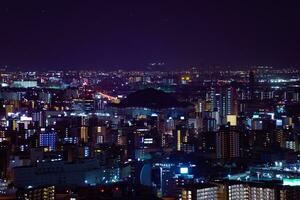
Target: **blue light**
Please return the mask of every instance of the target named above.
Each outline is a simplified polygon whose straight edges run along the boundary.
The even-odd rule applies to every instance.
[[[151,117],[157,117],[159,116],[155,113],[153,113],[152,112]]]
[[[40,134],[40,138],[39,140],[40,146],[45,147],[49,147],[50,151],[54,150],[56,147],[56,133],[54,132],[50,132],[48,133],[42,133]]]
[[[283,125],[283,123],[282,119],[276,119],[276,126],[279,127]]]
[[[183,174],[188,174],[188,168],[186,167],[181,167],[180,169],[180,173]]]

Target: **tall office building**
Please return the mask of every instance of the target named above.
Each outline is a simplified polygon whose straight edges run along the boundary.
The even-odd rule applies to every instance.
[[[218,159],[229,159],[236,158],[240,156],[240,150],[239,152],[240,145],[240,141],[239,133],[234,126],[230,126],[230,124],[225,125],[221,126],[218,132],[216,134],[216,155]]]
[[[226,116],[229,115],[237,115],[238,109],[237,97],[238,97],[236,88],[231,86],[230,87],[226,87],[222,89],[221,98],[221,102],[220,115],[222,119],[223,123],[226,123]]]
[[[216,89],[215,87],[211,87],[207,93],[206,94],[206,101],[209,102],[210,102],[211,111],[213,111],[217,110],[217,104],[216,93]]]

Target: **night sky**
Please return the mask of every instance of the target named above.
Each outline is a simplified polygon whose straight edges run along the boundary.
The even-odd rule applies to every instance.
[[[144,67],[153,62],[165,62],[168,66],[209,65],[241,65],[245,66],[254,65],[280,65],[285,66],[300,65],[300,20],[299,3],[292,3],[288,1],[274,2],[265,0],[257,1],[220,1],[209,0],[205,1],[125,1],[95,0],[69,1],[65,0],[55,1],[8,1],[0,1],[0,65],[5,65],[28,69],[75,68],[91,68],[106,69],[110,67],[123,67],[127,69],[138,67]]]

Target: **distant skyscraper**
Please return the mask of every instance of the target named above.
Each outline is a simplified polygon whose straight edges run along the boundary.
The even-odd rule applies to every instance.
[[[255,97],[254,91],[255,89],[255,75],[253,71],[250,71],[249,76],[249,86],[248,84],[249,92],[249,99],[254,99]]]
[[[207,92],[206,99],[207,103],[209,101],[211,105],[211,111],[213,111],[217,110],[217,104],[216,93],[216,89],[215,87],[211,87],[209,91]]]
[[[237,92],[235,87],[230,86],[230,87],[223,88],[221,99],[221,105],[220,114],[224,124],[225,122],[226,124],[226,116],[229,115],[237,115],[238,106],[237,99]]]

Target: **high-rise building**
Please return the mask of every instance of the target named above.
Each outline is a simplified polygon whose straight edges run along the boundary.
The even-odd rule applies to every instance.
[[[181,190],[181,194],[179,197],[180,200],[228,200],[241,200],[239,199],[248,200],[294,200],[298,199],[300,188],[298,187],[292,187],[279,184],[281,183],[271,182],[270,183],[264,182],[251,182],[231,181],[218,181],[210,183],[202,183],[183,186]]]
[[[255,92],[254,94],[255,86],[255,75],[253,71],[250,71],[249,76],[249,86],[248,84],[249,92],[249,99],[254,99],[255,97]]]
[[[228,125],[222,125],[219,130],[216,134],[216,154],[217,158],[222,159],[230,159],[240,157],[240,153],[239,149],[240,147],[240,140],[239,133],[234,126],[230,126],[230,124],[226,124]]]
[[[230,87],[226,87],[222,89],[221,100],[220,110],[220,114],[224,124],[226,123],[226,116],[229,115],[237,115],[238,109],[237,97],[238,97],[236,88],[231,86]]]
[[[210,104],[211,111],[215,111],[217,108],[217,104],[216,93],[216,89],[215,87],[211,87],[207,93],[206,96],[206,101],[211,103]]]
[[[179,198],[181,200],[217,200],[219,196],[218,193],[219,188],[218,185],[212,184],[208,184],[209,183],[205,184],[193,185],[191,186],[183,187],[181,194]]]
[[[80,137],[83,142],[88,142],[88,128],[84,126],[83,126],[81,127],[80,128]]]
[[[8,162],[9,154],[9,143],[7,141],[3,141],[1,142],[0,143],[0,157],[1,155],[0,164],[0,176],[1,178],[6,177],[7,173]]]
[[[188,145],[189,147],[189,134],[187,129],[183,126],[177,126],[175,131],[176,145],[176,150],[179,151],[184,151],[184,148],[185,150]]]

